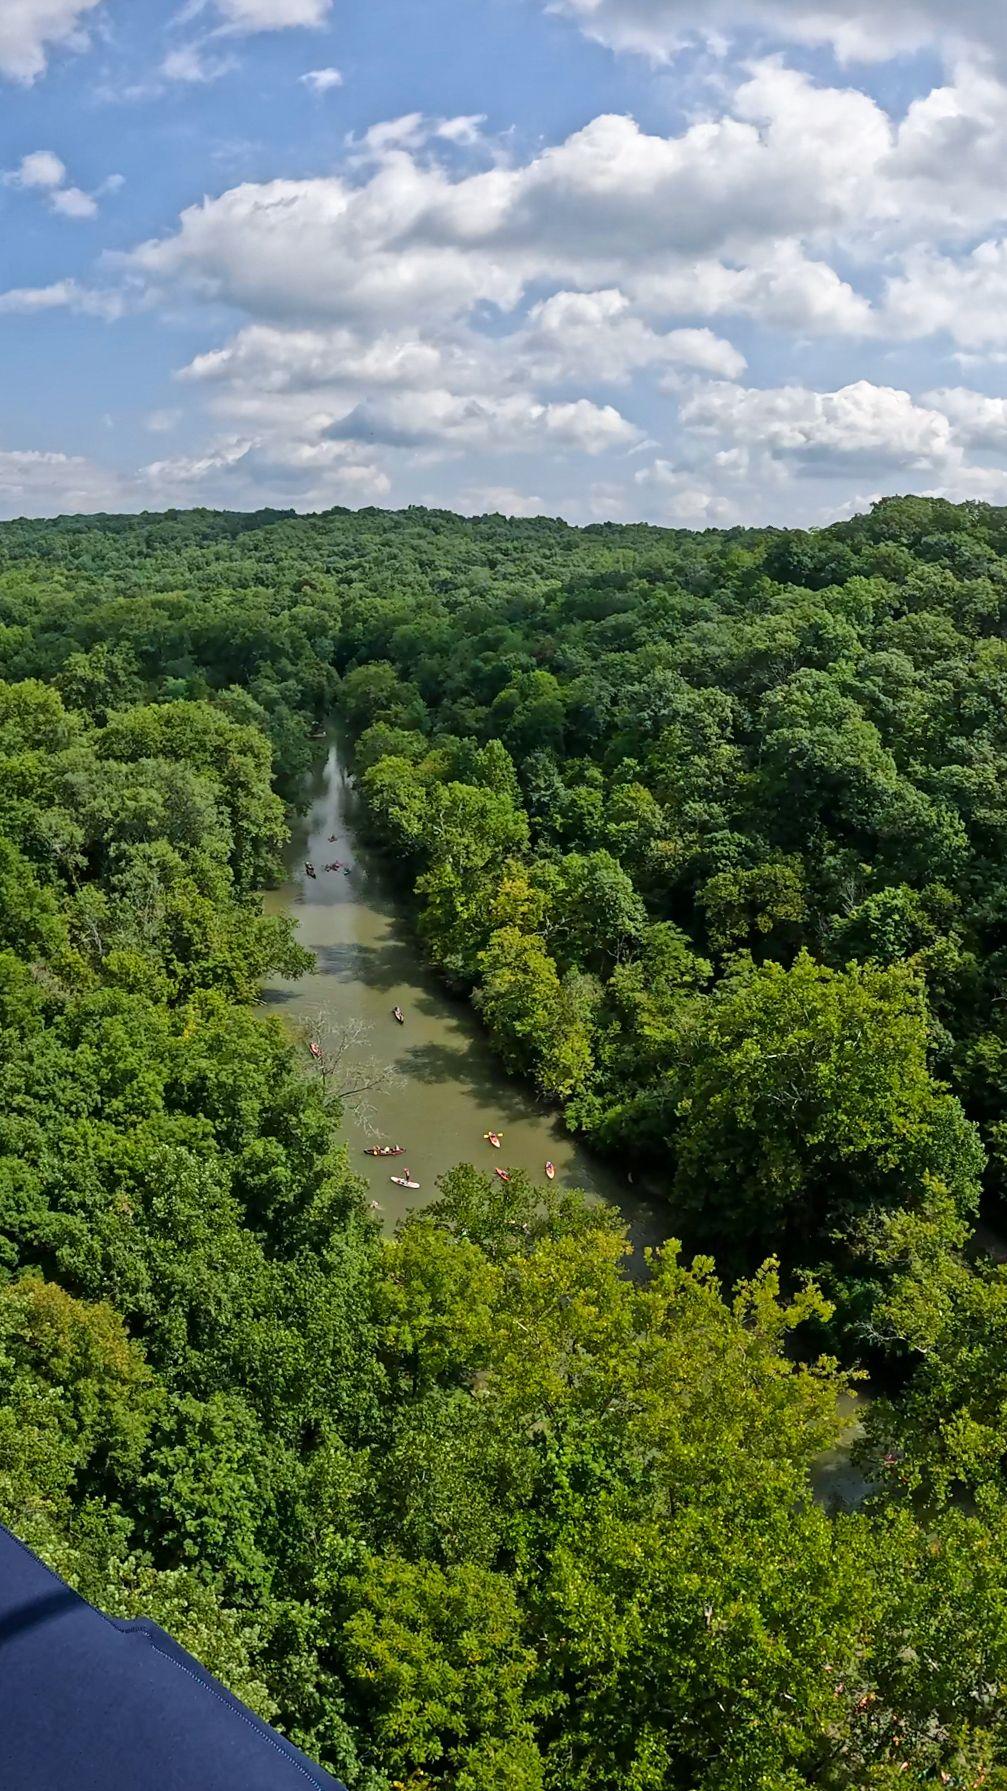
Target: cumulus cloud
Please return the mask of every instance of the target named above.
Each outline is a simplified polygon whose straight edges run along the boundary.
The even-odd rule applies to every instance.
[[[216,0],[216,6],[223,28],[238,33],[251,33],[289,29],[319,27],[325,23],[331,12],[332,0]]]
[[[342,321],[365,317],[384,323],[417,314],[432,323],[468,314],[478,304],[511,311],[537,283],[582,290],[615,288],[653,313],[744,314],[790,329],[867,334],[873,326],[871,301],[836,270],[830,257],[840,240],[862,254],[982,229],[1005,214],[999,172],[1007,156],[1007,89],[991,77],[964,71],[896,123],[873,98],[852,89],[828,87],[773,60],[758,64],[738,86],[729,110],[668,137],[645,131],[627,115],[603,115],[523,163],[459,169],[431,151],[438,142],[458,146],[479,133],[479,119],[427,120],[415,113],[375,126],[349,146],[346,169],[312,179],[245,183],[184,210],[174,231],[139,246],[130,263],[152,283],[181,284],[269,322]],[[981,178],[959,153],[964,173],[939,176],[970,133]]]
[[[332,439],[351,439],[405,448],[432,447],[469,450],[502,447],[511,451],[573,449],[595,456],[607,449],[632,446],[641,432],[611,405],[600,405],[585,398],[564,402],[542,402],[529,393],[465,395],[434,389],[423,392],[401,392],[361,403],[328,429]]]
[[[2,176],[3,184],[15,188],[37,192],[45,196],[52,211],[58,215],[74,219],[91,219],[98,215],[98,196],[67,182],[67,169],[62,160],[52,150],[44,149],[25,154],[16,168],[8,171]],[[121,176],[112,176],[102,184],[101,191],[115,191],[122,183]]]
[[[623,383],[642,368],[688,368],[732,378],[740,376],[746,365],[745,357],[733,345],[705,327],[656,332],[646,320],[633,314],[630,300],[616,288],[590,292],[560,291],[532,307],[526,328],[512,346],[538,378],[552,383],[585,378],[606,383]]]
[[[939,389],[925,395],[922,402],[945,416],[953,427],[957,441],[968,448],[1002,450],[1007,444],[1007,399],[960,387]]]
[[[66,179],[67,170],[61,159],[52,150],[38,150],[25,155],[16,169],[9,171],[4,177],[6,184],[27,189],[51,190],[59,188]]]
[[[692,529],[720,527],[738,519],[737,505],[730,498],[716,491],[711,484],[697,479],[695,474],[664,459],[659,459],[633,476],[636,491],[653,519],[670,526]]]
[[[352,456],[343,445],[334,443],[282,443],[236,437],[221,440],[204,453],[154,461],[142,469],[139,478],[147,493],[147,502],[192,504],[197,492],[200,500],[231,506],[270,504],[317,510],[340,503],[353,504],[379,503],[391,490],[387,474],[378,466]]]
[[[962,348],[980,350],[1007,344],[1007,240],[1000,238],[985,241],[963,258],[955,258],[928,247],[917,248],[907,258],[902,272],[891,278],[888,285],[885,324],[889,333],[925,336],[945,331]]]
[[[345,81],[339,68],[329,66],[308,71],[299,76],[300,83],[307,86],[315,93],[321,95],[342,87]]]
[[[0,75],[19,82],[31,83],[45,72],[50,52],[58,48],[81,49],[86,45],[86,20],[95,10],[101,0],[3,0],[0,10]]]
[[[821,392],[794,385],[767,389],[745,388],[723,382],[709,384],[686,399],[679,409],[683,424],[695,432],[729,442],[734,449],[754,450],[816,470],[839,464],[924,469],[944,465],[955,452],[954,432],[947,414],[913,399],[908,392],[861,380],[835,391]]]

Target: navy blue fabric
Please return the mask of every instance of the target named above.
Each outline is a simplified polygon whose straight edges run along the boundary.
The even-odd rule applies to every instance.
[[[341,1791],[345,1789],[255,1716],[152,1622],[113,1622],[79,1597],[0,1525],[0,1788],[4,1791],[309,1791],[310,1787]]]

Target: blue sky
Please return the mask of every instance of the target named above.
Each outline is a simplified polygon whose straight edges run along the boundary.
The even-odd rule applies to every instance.
[[[920,490],[1007,503],[1007,20],[991,0],[820,0],[478,0],[212,0],[174,7],[151,0],[18,0],[0,11],[0,516],[206,504],[230,507],[436,503],[458,508],[707,526],[739,522],[827,522],[889,491]]]

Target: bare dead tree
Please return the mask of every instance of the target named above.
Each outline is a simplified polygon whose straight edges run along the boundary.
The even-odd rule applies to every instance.
[[[316,1049],[312,1051],[312,1057],[326,1096],[338,1100],[343,1106],[352,1106],[358,1119],[367,1130],[373,1129],[373,1107],[369,1097],[378,1091],[393,1087],[401,1080],[392,1063],[379,1059],[370,1049],[370,1029],[356,1017],[340,1017],[321,1007],[309,1017],[307,1029],[310,1042]]]

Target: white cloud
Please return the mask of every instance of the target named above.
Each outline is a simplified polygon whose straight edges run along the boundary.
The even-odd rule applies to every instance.
[[[168,53],[161,63],[161,73],[166,80],[193,85],[207,85],[223,77],[237,66],[234,57],[209,53],[204,43],[192,42],[178,47]]]
[[[233,437],[219,442],[203,454],[155,461],[142,469],[139,478],[146,491],[146,502],[191,504],[196,498],[235,507],[268,503],[302,509],[322,509],[338,503],[361,504],[380,502],[391,491],[388,476],[378,465],[352,457],[352,451],[340,443],[285,444],[252,438]]]
[[[51,197],[51,209],[59,215],[75,219],[91,219],[98,215],[99,206],[94,196],[73,185],[55,190]]]
[[[512,452],[538,449],[546,453],[570,448],[594,456],[608,449],[629,447],[639,438],[639,431],[613,407],[582,398],[567,402],[543,402],[529,393],[459,395],[440,388],[421,392],[403,391],[360,403],[331,425],[328,433],[333,439],[362,441],[392,447],[466,450],[504,448]]]
[[[943,331],[965,349],[983,349],[1007,344],[1007,240],[1000,238],[982,243],[969,255],[959,260],[926,246],[909,253],[902,271],[888,283],[885,322],[888,333],[924,336]]]
[[[650,467],[640,470],[634,477],[635,487],[654,518],[669,526],[698,529],[724,526],[737,518],[737,510],[732,501],[687,470],[677,468],[666,460],[658,459]]]
[[[494,167],[460,170],[437,158],[438,144],[466,151],[483,145],[478,118],[430,120],[415,112],[374,126],[349,144],[344,173],[238,186],[183,211],[176,231],[138,247],[132,264],[153,282],[182,283],[264,320],[294,322],[423,316],[428,322],[467,314],[479,303],[511,309],[536,285],[619,290],[653,314],[743,314],[792,330],[870,334],[872,305],[831,263],[837,242],[863,260],[941,235],[963,237],[1006,214],[1000,171],[1007,158],[1007,87],[967,69],[895,122],[873,98],[849,88],[827,87],[771,59],[755,65],[735,91],[730,109],[668,137],[646,132],[630,117],[604,114],[521,165],[498,155]]]
[[[251,33],[298,28],[311,28],[323,25],[329,17],[333,0],[216,0],[216,6],[224,28],[239,33]]]
[[[67,170],[60,158],[52,150],[38,150],[25,155],[17,168],[7,173],[4,177],[6,184],[22,188],[48,190],[60,187],[66,178]]]
[[[81,49],[86,45],[85,20],[98,6],[100,0],[2,0],[0,7],[0,75],[28,84],[44,73],[50,52],[57,48]]]
[[[552,383],[574,379],[621,383],[641,369],[686,367],[730,378],[738,377],[746,368],[745,358],[731,344],[704,327],[657,332],[643,319],[633,314],[629,299],[615,288],[589,292],[561,291],[532,307],[527,326],[514,345],[539,379]]]
[[[963,446],[982,449],[1001,450],[1007,446],[1007,398],[989,396],[966,388],[957,387],[936,390],[925,395],[921,402],[945,415],[953,426],[956,438]]]
[[[92,219],[98,214],[97,196],[86,192],[74,185],[67,185],[67,169],[62,160],[52,150],[44,149],[25,154],[17,168],[7,171],[2,177],[3,185],[42,194],[47,198],[50,209],[58,215],[75,219]],[[123,184],[121,176],[113,175],[103,182],[99,192],[114,192]]]
[[[324,67],[305,72],[299,78],[300,82],[312,89],[315,93],[322,95],[339,88],[344,84],[344,79],[340,70],[335,67]]]
[[[103,291],[89,289],[68,278],[35,288],[14,288],[0,293],[0,314],[35,314],[60,310],[69,310],[113,320],[123,315],[124,303],[122,294],[115,290]]]
[[[741,310],[755,311],[763,294],[783,310],[803,283],[803,309],[863,320],[865,306],[831,270],[802,256],[796,245],[802,235],[825,239],[842,227],[896,216],[898,201],[879,173],[894,144],[887,116],[865,96],[824,89],[773,66],[745,81],[737,96],[738,115],[694,126],[677,138],[646,134],[629,117],[603,116],[522,166],[459,174],[418,157],[432,130],[417,114],[372,128],[353,150],[376,164],[363,181],[336,175],[239,186],[184,211],[174,233],[140,246],[131,264],[152,281],[180,282],[267,321],[423,316],[429,324],[487,302],[511,310],[535,281],[633,290],[634,281],[684,297],[691,267],[723,258],[723,309],[730,309],[732,284]],[[783,243],[784,271],[774,282],[768,246]]]
[[[935,43],[955,48],[975,46],[1001,51],[1007,46],[1007,20],[998,0],[961,0],[952,8],[941,0],[837,0],[706,0],[701,10],[690,0],[548,0],[548,9],[571,17],[587,35],[616,49],[638,52],[664,62],[688,41],[709,40],[714,33],[755,28],[783,41],[831,45],[843,59],[874,61],[903,52],[933,47]]]
[[[775,328],[812,336],[864,336],[873,333],[877,324],[869,300],[844,281],[827,262],[808,258],[798,243],[782,240],[768,255],[759,250],[744,266],[731,266],[719,260],[700,259],[686,266],[656,271],[641,270],[627,281],[628,290],[644,311],[657,315],[679,315],[690,312],[708,316],[729,315],[752,318]]]
[[[942,465],[955,456],[956,446],[951,422],[945,412],[914,400],[907,392],[861,380],[833,392],[819,392],[795,385],[767,389],[745,388],[723,382],[709,384],[690,395],[679,408],[683,425],[699,434],[713,437],[736,450],[753,451],[819,471],[842,464],[879,465],[888,468],[924,469]]]

